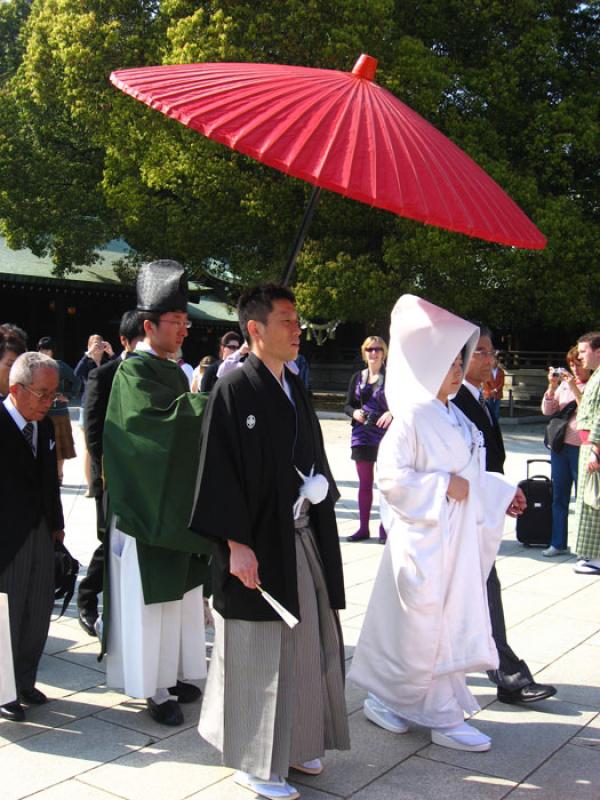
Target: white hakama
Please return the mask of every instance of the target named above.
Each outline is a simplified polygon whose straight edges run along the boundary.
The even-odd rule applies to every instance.
[[[118,529],[113,518],[110,535],[109,573],[110,577],[110,615],[107,654],[107,685],[122,689],[130,697],[147,698],[154,696],[158,690],[174,686],[178,680],[201,680],[207,675],[206,660],[203,596],[202,585],[188,592],[179,601],[145,604],[137,554],[136,540]]]
[[[432,400],[407,410],[403,418],[395,419],[381,445],[378,463],[379,485],[390,508],[392,520],[388,539],[348,678],[380,698],[390,708],[404,718],[431,728],[450,727],[464,722],[463,711],[470,715],[480,708],[465,684],[465,673],[497,668],[498,657],[489,619],[486,584],[502,535],[505,511],[514,495],[514,486],[503,476],[485,471],[485,455],[479,432],[456,407]],[[462,503],[447,499],[446,493],[451,473],[469,480],[469,495]]]

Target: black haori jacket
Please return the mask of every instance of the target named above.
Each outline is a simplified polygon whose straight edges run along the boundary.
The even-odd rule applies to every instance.
[[[305,389],[298,377],[285,370],[294,397],[295,409],[273,375],[253,353],[242,366],[218,381],[207,404],[203,422],[200,463],[195,507],[190,525],[192,530],[214,541],[213,574],[214,607],[224,618],[263,621],[280,619],[257,590],[247,589],[238,578],[229,573],[229,539],[248,545],[255,552],[262,586],[290,611],[299,618],[295,548],[295,534],[292,508],[301,482],[294,464],[306,474],[312,465],[330,481],[329,493],[324,502],[310,507],[310,520],[323,566],[331,607],[337,609],[345,607],[342,565],[334,508],[339,495],[328,466],[320,427]]]

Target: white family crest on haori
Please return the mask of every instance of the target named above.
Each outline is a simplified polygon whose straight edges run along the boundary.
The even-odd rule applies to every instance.
[[[255,427],[256,423],[256,417],[252,414],[251,414],[247,416],[246,420],[246,424],[247,428],[251,430]]]
[[[378,461],[378,484],[390,511],[388,539],[348,678],[374,694],[403,718],[434,728],[461,724],[464,712],[471,714],[480,708],[466,686],[465,673],[496,668],[499,659],[491,631],[485,584],[502,536],[505,511],[514,495],[514,488],[503,476],[485,472],[485,453],[479,432],[454,404],[437,399],[437,394],[456,356],[462,352],[465,365],[480,335],[477,327],[418,297],[406,295],[397,302],[392,317],[386,393],[394,419],[380,446]],[[469,482],[468,496],[459,502],[448,497],[448,484],[454,474]]]

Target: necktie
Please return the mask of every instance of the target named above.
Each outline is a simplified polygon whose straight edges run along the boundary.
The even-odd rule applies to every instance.
[[[483,392],[480,392],[479,397],[479,402],[487,417],[491,425],[492,423],[493,425],[491,414],[483,396]]]
[[[34,450],[33,444],[34,426],[32,422],[27,422],[22,431],[24,436],[32,451]]]

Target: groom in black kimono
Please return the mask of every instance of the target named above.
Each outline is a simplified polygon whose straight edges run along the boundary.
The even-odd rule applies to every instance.
[[[536,684],[526,663],[518,658],[508,643],[503,608],[500,582],[494,564],[488,578],[487,589],[492,631],[499,657],[499,669],[487,674],[497,686],[498,701],[512,704],[531,703],[553,696],[557,690],[551,685]],[[480,325],[480,337],[466,370],[464,381],[453,401],[458,407],[483,434],[486,450],[486,469],[491,472],[504,473],[505,450],[501,430],[498,422],[490,413],[480,397],[480,386],[489,380],[496,352],[493,347],[491,330]],[[519,489],[514,502],[518,505],[519,501]]]
[[[301,332],[291,290],[272,285],[247,290],[238,303],[239,325],[252,350],[243,366],[220,379],[210,395],[203,422],[199,475],[192,529],[214,541],[213,580],[216,637],[199,727],[202,736],[222,752],[224,763],[239,770],[233,779],[263,796],[295,798],[299,793],[285,781],[289,768],[316,775],[323,769],[320,758],[325,749],[349,749],[349,740],[343,688],[343,646],[336,609],[344,608],[343,576],[334,508],[338,493],[327,463],[320,427],[302,382],[283,365],[297,357]],[[256,588],[260,585],[301,622],[292,630],[288,629]],[[312,492],[315,482],[302,480],[314,472],[323,492]]]

